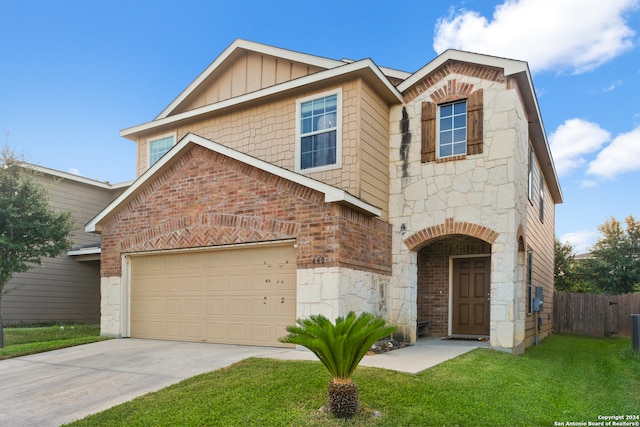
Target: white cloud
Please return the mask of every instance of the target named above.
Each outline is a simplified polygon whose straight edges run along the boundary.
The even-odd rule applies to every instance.
[[[618,87],[622,86],[623,83],[622,80],[617,80],[613,82],[608,86],[603,87],[603,92],[610,92],[618,88]]]
[[[594,175],[601,178],[610,179],[627,172],[636,171],[640,171],[640,126],[627,133],[618,135],[611,143],[598,153],[597,157],[589,163],[587,174]]]
[[[439,53],[452,48],[528,61],[533,71],[553,70],[579,73],[593,69],[632,48],[635,32],[627,26],[623,15],[638,5],[638,0],[508,0],[496,7],[491,20],[474,11],[462,10],[440,19],[436,24],[433,48]]]
[[[76,168],[69,168],[69,173],[80,176],[82,176],[82,175],[78,169]]]
[[[602,146],[610,140],[611,136],[609,132],[603,129],[597,124],[579,119],[575,118],[566,121],[561,125],[549,136],[550,146],[558,175],[562,176],[567,174],[573,170],[586,164],[586,155],[600,150]]]
[[[589,252],[591,248],[596,242],[600,236],[600,232],[593,230],[585,230],[564,234],[558,238],[561,242],[566,243],[570,243],[574,248],[574,254],[581,254]]]

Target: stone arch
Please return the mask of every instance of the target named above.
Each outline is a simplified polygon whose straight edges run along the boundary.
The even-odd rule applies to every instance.
[[[488,243],[492,244],[498,239],[499,233],[481,225],[463,221],[457,221],[453,218],[447,218],[444,223],[425,228],[409,236],[404,242],[407,247],[411,250],[416,251],[420,249],[427,244],[441,238],[456,234],[460,234],[475,237]]]

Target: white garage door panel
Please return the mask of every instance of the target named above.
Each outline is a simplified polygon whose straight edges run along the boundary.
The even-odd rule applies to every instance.
[[[240,344],[279,346],[285,346],[277,340],[286,333],[285,327],[295,323],[296,301],[296,279],[295,248],[291,245],[267,245],[223,250],[159,254],[135,256],[131,258],[131,337]]]

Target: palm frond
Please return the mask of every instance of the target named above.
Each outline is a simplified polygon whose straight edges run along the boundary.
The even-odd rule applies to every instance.
[[[375,342],[395,332],[396,326],[388,326],[383,318],[363,311],[358,317],[354,312],[350,312],[344,317],[338,317],[334,324],[323,315],[313,315],[308,318],[296,320],[297,325],[286,327],[288,335],[280,338],[280,342],[300,345],[307,348],[313,352],[334,378],[344,380],[350,379],[357,366],[370,348]]]

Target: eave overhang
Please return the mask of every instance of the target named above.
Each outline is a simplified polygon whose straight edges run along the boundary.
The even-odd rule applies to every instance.
[[[312,88],[337,84],[347,79],[361,77],[390,105],[402,103],[402,95],[377,66],[369,58],[359,61],[343,65],[328,70],[319,72],[292,80],[263,89],[228,99],[181,113],[156,119],[150,122],[124,129],[119,133],[122,137],[133,139],[136,134],[153,130],[159,130],[165,127],[204,116],[253,103],[266,102],[271,97],[285,96],[296,91],[307,90]]]

